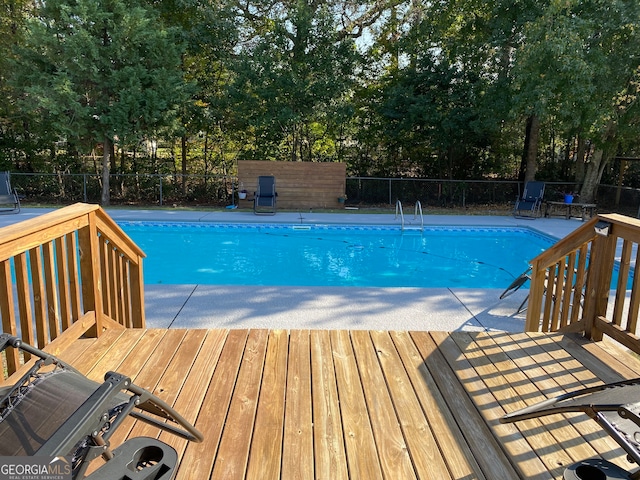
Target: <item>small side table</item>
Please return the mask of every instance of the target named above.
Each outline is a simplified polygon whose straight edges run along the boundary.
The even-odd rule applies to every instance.
[[[584,203],[570,203],[550,201],[545,201],[545,217],[548,217],[554,214],[557,215],[564,215],[567,220],[573,217],[580,217],[584,222],[587,218],[591,218],[594,214],[596,208],[596,204]]]

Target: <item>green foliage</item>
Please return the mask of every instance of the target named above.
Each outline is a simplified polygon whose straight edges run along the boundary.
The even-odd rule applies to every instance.
[[[283,11],[276,13],[267,26],[260,22],[261,34],[247,47],[243,48],[235,65],[229,98],[234,107],[232,114],[235,129],[245,132],[251,139],[249,147],[239,154],[243,157],[266,159],[317,160],[326,158],[327,152],[338,152],[337,133],[347,120],[348,112],[343,106],[353,82],[352,72],[355,68],[357,59],[353,43],[350,39],[340,38],[336,35],[336,27],[328,4],[312,4],[300,1],[284,5]]]
[[[116,140],[119,172],[233,173],[235,159],[345,161],[350,174],[385,176],[422,176],[455,178],[518,177],[523,154],[526,119],[533,115],[540,121],[538,171],[544,180],[567,180],[595,164],[596,152],[606,161],[612,154],[631,155],[640,150],[640,4],[635,0],[505,0],[368,1],[250,0],[48,0],[33,6],[20,0],[0,0],[0,46],[6,54],[0,60],[0,169],[85,171],[95,167],[95,147],[106,139]],[[602,164],[595,172],[610,174]],[[152,142],[164,148],[146,148]]]
[[[18,101],[23,111],[37,112],[37,131],[47,132],[58,140],[71,141],[90,150],[95,143],[107,138],[124,143],[135,142],[168,125],[175,112],[175,106],[184,89],[180,67],[181,46],[174,29],[164,28],[157,14],[132,0],[52,0],[44,3],[27,22],[24,44],[18,46],[14,67],[13,85],[17,89],[21,86]]]

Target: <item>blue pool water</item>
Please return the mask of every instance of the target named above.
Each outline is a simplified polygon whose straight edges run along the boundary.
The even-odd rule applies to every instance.
[[[528,267],[528,261],[553,244],[553,239],[527,229],[431,227],[422,232],[403,232],[397,227],[258,225],[172,223],[168,224],[123,222],[121,227],[147,254],[144,264],[145,284],[187,284],[291,286],[432,287],[503,288]]]

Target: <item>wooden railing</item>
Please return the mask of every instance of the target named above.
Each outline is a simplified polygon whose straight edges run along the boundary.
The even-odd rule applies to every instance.
[[[67,330],[71,342],[84,334],[99,336],[106,328],[141,327],[145,326],[142,259],[146,256],[139,248],[98,205],[77,204],[0,229],[0,312],[3,332],[23,338],[25,342],[43,348],[56,340]],[[15,351],[8,350],[4,374],[12,374],[21,363]]]
[[[640,303],[640,275],[634,277],[631,263],[636,264],[638,247],[640,240],[640,220],[616,214],[597,215],[532,261],[532,275],[526,325],[526,331],[583,331],[586,337],[595,340],[601,340],[604,333],[636,353],[640,353],[640,338],[637,334],[637,322]],[[617,280],[613,285],[614,272],[618,273]]]

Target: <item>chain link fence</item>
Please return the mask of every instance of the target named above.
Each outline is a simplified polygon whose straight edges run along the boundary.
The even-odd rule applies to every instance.
[[[412,205],[419,200],[424,208],[447,208],[509,210],[521,192],[522,184],[516,181],[502,180],[456,180],[399,178],[347,177],[346,182],[347,206],[393,208],[398,200],[407,205]],[[222,207],[237,203],[237,180],[236,176],[159,174],[112,174],[110,178],[111,205],[150,206],[181,206]],[[96,174],[73,174],[13,173],[11,182],[23,199],[23,203],[64,205],[77,202],[100,203],[102,183],[101,176]],[[597,202],[599,211],[623,213],[632,216],[639,216],[640,190],[626,187],[599,185]],[[545,199],[561,201],[565,192],[579,190],[579,185],[563,182],[546,182]]]

